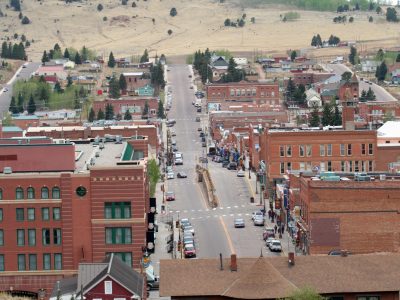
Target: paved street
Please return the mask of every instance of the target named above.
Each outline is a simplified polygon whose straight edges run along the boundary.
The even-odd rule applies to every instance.
[[[18,80],[27,79],[29,79],[32,73],[36,71],[40,64],[41,63],[37,63],[29,62],[30,63],[26,63],[26,68],[21,68],[17,70],[17,71],[7,84],[4,85],[2,90],[0,90],[0,117],[3,118],[3,114],[8,111],[10,102],[11,101],[12,91],[13,84]],[[6,88],[9,91],[5,91]]]

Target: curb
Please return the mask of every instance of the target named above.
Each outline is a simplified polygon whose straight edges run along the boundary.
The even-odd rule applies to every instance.
[[[247,173],[245,176],[247,184],[248,184],[251,194],[254,199],[256,198],[256,194],[255,194],[251,183],[249,178],[248,177]]]

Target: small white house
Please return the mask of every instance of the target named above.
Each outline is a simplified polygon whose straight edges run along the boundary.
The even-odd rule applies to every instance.
[[[377,67],[379,64],[379,62],[371,60],[366,60],[362,62],[361,61],[361,66],[362,72],[376,72]]]
[[[306,98],[307,106],[310,108],[314,106],[322,107],[322,102],[321,97],[318,92],[311,88],[305,92],[306,94]]]

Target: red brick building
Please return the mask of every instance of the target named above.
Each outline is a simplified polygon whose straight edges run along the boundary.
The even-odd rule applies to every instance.
[[[352,100],[358,100],[359,96],[359,83],[355,73],[354,73],[350,80],[347,82],[341,82],[339,86],[338,96],[341,101]]]
[[[141,117],[146,103],[147,102],[149,106],[149,113],[148,117],[152,118],[157,116],[158,103],[158,99],[153,97],[129,97],[131,98],[113,99],[107,99],[100,101],[94,101],[92,107],[96,114],[97,114],[100,109],[104,112],[108,104],[111,104],[114,110],[114,115],[120,114],[122,117],[128,109],[133,117]]]
[[[214,83],[206,86],[207,96],[207,103],[210,105],[217,104],[221,104],[221,110],[226,110],[231,105],[243,103],[260,107],[280,106],[279,86],[275,83],[268,83],[252,82],[240,81],[242,82],[230,83]]]
[[[35,294],[40,289],[46,289],[48,295],[56,280],[77,273],[78,264],[82,262],[102,262],[107,254],[113,253],[131,267],[138,269],[142,255],[142,247],[151,247],[151,237],[148,233],[149,195],[144,143],[148,139],[141,137],[123,144],[105,143],[102,149],[87,143],[75,145],[75,155],[63,155],[64,164],[75,164],[74,171],[66,171],[64,167],[58,165],[53,161],[60,156],[53,149],[61,146],[52,144],[34,145],[27,144],[13,145],[7,156],[15,155],[14,167],[19,166],[19,173],[0,174],[0,275],[2,279],[0,283],[0,291],[27,291]],[[40,159],[33,164],[25,163],[25,148],[30,148],[29,156],[36,157],[40,154]],[[0,152],[11,146],[3,143],[0,147]],[[69,152],[72,145],[65,144]],[[44,169],[52,172],[37,172]]]
[[[12,122],[14,125],[19,127],[24,130],[28,128],[29,127],[34,127],[39,126],[40,120],[39,122],[39,118],[35,115],[22,115],[20,116],[13,116],[12,118]]]
[[[126,80],[127,86],[127,92],[133,92],[137,89],[146,86],[146,85],[151,83],[150,77],[149,76],[145,76],[145,72],[127,72],[123,74]]]
[[[293,82],[297,85],[302,84],[306,86],[318,82],[323,81],[334,75],[335,74],[330,73],[314,72],[301,72],[297,73],[293,73]]]

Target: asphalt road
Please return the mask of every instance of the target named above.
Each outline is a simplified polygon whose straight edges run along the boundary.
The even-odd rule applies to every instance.
[[[378,101],[382,101],[387,102],[396,101],[398,100],[389,93],[382,87],[374,83],[368,83],[364,81],[360,80],[360,76],[357,76],[359,80],[359,86],[360,96],[362,91],[363,90],[368,91],[368,90],[371,86],[371,88],[374,92]],[[331,71],[337,75],[340,75],[347,71],[352,72],[353,71],[346,66],[342,64],[328,64],[327,63],[326,68]]]
[[[203,150],[197,129],[201,123],[195,121],[197,114],[192,102],[194,98],[194,90],[190,88],[189,67],[186,65],[177,65],[173,66],[169,66],[168,80],[172,89],[172,108],[168,114],[168,119],[175,119],[177,123],[172,129],[176,132],[176,137],[172,138],[176,140],[179,151],[183,153],[184,166],[174,166],[175,174],[180,171],[185,171],[189,178],[184,179],[172,179],[166,181],[167,189],[175,192],[176,201],[168,202],[168,209],[174,216],[174,221],[178,218],[189,218],[195,230],[195,238],[197,253],[197,257],[218,257],[221,252],[225,257],[231,254],[226,231],[219,217],[214,217],[211,210],[207,207],[205,195],[197,181],[195,170],[196,161],[198,161],[198,157],[202,155]]]
[[[26,63],[26,68],[22,68],[22,65],[17,71],[7,84],[3,85],[3,89],[1,90],[0,91],[0,117],[3,118],[4,113],[8,111],[10,102],[11,100],[13,85],[17,80],[22,80],[29,79],[32,73],[35,72],[40,65],[40,63],[28,62],[30,63]]]

